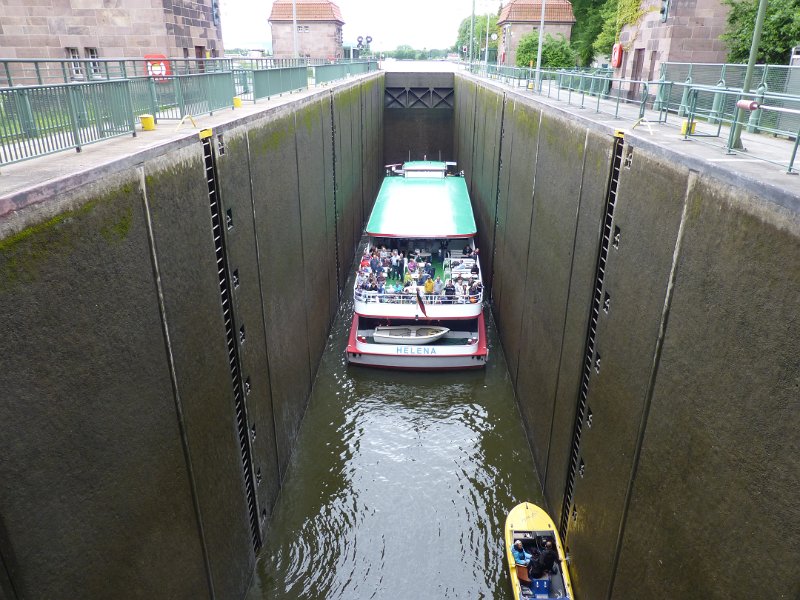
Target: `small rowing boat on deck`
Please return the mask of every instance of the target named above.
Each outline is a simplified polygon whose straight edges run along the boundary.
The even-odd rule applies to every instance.
[[[574,598],[563,547],[554,523],[545,511],[532,503],[525,502],[514,507],[507,516],[505,527],[505,540],[507,560],[509,564],[511,581],[515,600],[524,600],[530,598]],[[534,568],[530,569],[517,563],[511,549],[517,540],[521,541],[526,554],[531,555],[530,560],[536,567],[546,550],[548,541],[551,542],[557,557],[551,569]]]
[[[375,328],[373,338],[376,343],[387,344],[416,345],[423,345],[436,341],[445,335],[450,330],[445,327],[425,325],[405,325],[403,326],[379,326]]]

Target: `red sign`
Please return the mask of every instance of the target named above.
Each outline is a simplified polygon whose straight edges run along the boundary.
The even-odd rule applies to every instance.
[[[158,81],[172,74],[170,63],[166,56],[159,54],[149,54],[144,56],[146,63],[148,75],[154,77]]]
[[[621,43],[615,43],[612,50],[611,61],[611,66],[614,68],[618,68],[621,66],[622,62],[623,48]]]

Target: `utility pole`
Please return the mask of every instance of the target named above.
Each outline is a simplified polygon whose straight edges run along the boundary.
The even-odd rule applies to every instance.
[[[541,59],[543,42],[544,32],[544,24],[546,0],[541,0],[541,11],[537,53],[536,70],[536,75],[535,79],[536,83],[536,89],[538,90],[540,86],[541,76]]]
[[[298,50],[297,27],[297,19],[296,4],[296,0],[292,0],[292,12],[293,34],[293,55],[295,59],[298,58]]]
[[[743,93],[746,94],[750,92],[754,67],[760,42],[767,5],[767,0],[759,0],[759,4],[751,46],[748,63],[742,89]],[[733,138],[731,148],[738,149],[743,149],[743,145],[741,141],[741,134],[743,123],[738,122],[744,118],[744,111],[737,107],[735,114]]]
[[[475,0],[472,0],[472,14],[470,24],[469,54],[469,63],[471,64],[473,60],[474,33],[475,11]]]
[[[485,58],[485,62],[488,69],[488,54],[489,46],[488,48],[489,38],[490,17],[490,13],[487,13],[486,30],[486,35]]]

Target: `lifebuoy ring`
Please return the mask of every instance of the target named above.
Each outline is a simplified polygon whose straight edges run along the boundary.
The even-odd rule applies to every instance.
[[[611,66],[614,68],[618,68],[621,66],[622,62],[623,48],[621,43],[615,43],[612,49],[611,62]]]

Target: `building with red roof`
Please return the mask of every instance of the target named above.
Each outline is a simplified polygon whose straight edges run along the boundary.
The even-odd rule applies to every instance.
[[[292,0],[275,0],[269,19],[272,33],[273,55],[278,58],[294,57],[294,41],[296,33],[297,45],[297,56],[302,57],[327,58],[343,58],[342,27],[344,23],[339,6],[328,0],[296,0],[296,32],[293,30],[293,7]]]
[[[503,5],[497,24],[502,29],[502,36],[499,48],[498,60],[503,65],[516,66],[516,48],[521,38],[530,33],[539,29],[542,9],[542,0],[510,0]],[[545,0],[544,34],[556,37],[561,34],[566,40],[570,39],[572,27],[575,21],[571,3],[567,0]]]

